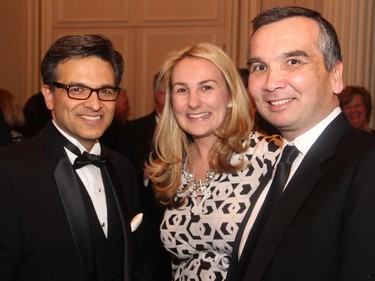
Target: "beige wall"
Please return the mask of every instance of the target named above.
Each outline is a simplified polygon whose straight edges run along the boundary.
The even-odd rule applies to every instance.
[[[261,0],[260,3],[260,10],[262,11],[271,7],[280,5],[287,6],[285,5],[296,6],[302,6],[307,8],[316,10],[321,11],[322,7],[322,1],[324,0]]]
[[[61,36],[69,34],[101,33],[109,37],[113,42],[116,48],[123,56],[125,60],[125,72],[121,86],[126,88],[132,109],[130,118],[136,118],[149,113],[154,109],[154,101],[152,89],[152,80],[154,75],[158,70],[167,53],[186,44],[200,41],[211,42],[230,52],[231,43],[230,32],[226,29],[232,26],[232,5],[237,0],[192,0],[188,1],[180,0],[112,0],[108,2],[100,0],[91,0],[89,6],[82,1],[70,0],[39,0],[41,3],[40,16],[42,24],[41,35],[41,57],[51,43]]]
[[[24,2],[27,0],[1,0],[0,9],[0,79],[0,87],[8,90],[20,98],[22,103],[26,94],[25,85],[26,81],[25,60],[25,51],[26,46],[25,41],[25,33]]]

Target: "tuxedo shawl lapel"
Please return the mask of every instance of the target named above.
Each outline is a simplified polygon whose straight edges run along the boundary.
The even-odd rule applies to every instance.
[[[95,267],[94,252],[93,254],[92,239],[90,233],[89,221],[85,207],[77,175],[74,170],[65,152],[59,137],[59,133],[52,123],[51,121],[42,133],[42,141],[48,158],[57,163],[53,173],[61,200],[69,225],[83,272],[86,280],[95,280],[96,276],[94,271]]]
[[[78,180],[76,175],[68,158],[62,158],[57,164],[54,175],[60,196],[69,224],[83,271],[87,280],[94,280],[95,276],[94,268],[95,270],[95,264],[90,227],[88,218]]]
[[[333,156],[338,142],[341,138],[345,131],[350,125],[341,112],[323,132],[308,152],[292,178],[270,216],[261,235],[249,265],[247,267],[244,280],[252,280],[250,281],[260,280],[267,268],[282,239],[285,232],[293,219],[316,184],[322,176],[320,165],[329,158]]]

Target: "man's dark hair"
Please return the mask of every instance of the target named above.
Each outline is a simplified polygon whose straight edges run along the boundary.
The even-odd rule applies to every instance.
[[[124,64],[121,54],[115,50],[111,41],[103,35],[97,34],[87,34],[83,35],[68,35],[60,38],[52,44],[43,58],[41,66],[41,72],[43,83],[50,86],[58,79],[56,69],[59,63],[67,61],[71,59],[80,58],[97,57],[110,63],[115,73],[115,87],[118,87],[121,81],[123,72]]]
[[[280,21],[287,18],[296,17],[304,17],[309,18],[313,20],[318,24],[320,29],[320,33],[318,45],[321,50],[324,57],[325,66],[327,70],[331,70],[337,61],[342,61],[341,50],[338,38],[334,27],[324,18],[316,11],[301,7],[293,6],[285,6],[283,7],[274,7],[267,10],[261,13],[255,17],[252,21],[252,25],[253,31],[252,35],[261,27],[265,25]]]

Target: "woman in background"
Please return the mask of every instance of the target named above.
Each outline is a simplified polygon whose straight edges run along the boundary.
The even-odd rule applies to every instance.
[[[173,256],[173,280],[225,280],[232,255],[237,255],[237,249],[244,226],[261,190],[265,187],[272,173],[274,165],[279,153],[280,139],[250,132],[253,125],[253,110],[250,105],[249,99],[235,65],[221,49],[208,43],[198,43],[169,54],[161,69],[161,77],[164,77],[167,85],[165,106],[154,136],[155,149],[146,168],[154,184],[154,188],[158,199],[167,206],[161,228],[161,238],[166,248]]]
[[[22,108],[15,97],[8,91],[4,89],[0,89],[0,109],[3,115],[4,120],[7,127],[11,136],[12,142],[18,142],[24,139],[21,132],[24,122],[24,117],[22,112]]]
[[[359,129],[374,133],[374,130],[370,129],[369,125],[371,116],[372,107],[372,103],[371,96],[368,90],[363,87],[359,86],[347,86],[341,93],[338,97],[340,101],[340,107],[342,108],[343,112],[349,120],[351,124]]]

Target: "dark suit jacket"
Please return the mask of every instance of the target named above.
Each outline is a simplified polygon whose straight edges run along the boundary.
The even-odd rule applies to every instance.
[[[29,140],[0,150],[0,280],[4,281],[8,280],[69,281],[85,280],[83,273],[93,258],[90,233],[82,198],[79,193],[78,178],[61,144],[57,131],[50,122],[42,132]],[[139,251],[142,227],[138,228],[135,232],[131,232],[130,221],[140,211],[135,180],[131,166],[125,158],[114,152],[102,147],[103,154],[109,154],[110,158],[108,165],[113,167],[112,173],[114,185],[113,193],[120,213],[124,238],[124,281],[136,280],[151,280],[147,277],[139,275],[135,279],[134,274],[147,274],[147,259],[142,257]]]
[[[10,134],[10,131],[5,122],[2,112],[0,108],[0,146],[4,146],[8,145],[12,143],[12,138]]]
[[[308,152],[289,183],[275,208],[271,214],[255,249],[250,263],[238,265],[245,267],[245,277],[233,277],[231,280],[266,281],[326,281],[345,280],[349,281],[375,280],[375,139],[374,135],[358,130],[351,126],[341,113],[324,131]]]
[[[100,143],[106,146],[111,149],[116,151],[117,146],[120,140],[121,135],[123,130],[125,129],[126,123],[122,123],[118,120],[114,118],[111,124],[100,138]]]
[[[164,213],[165,208],[156,200],[151,181],[144,187],[144,163],[149,159],[149,155],[152,149],[152,144],[154,132],[157,124],[156,119],[156,111],[153,112],[143,117],[127,122],[120,141],[116,150],[126,156],[134,166],[139,184],[141,199],[143,203],[143,209],[145,216],[145,227],[149,233],[148,238],[149,249],[152,249],[151,257],[154,265],[154,277],[156,281],[163,281],[171,279],[171,264],[170,255],[165,249],[160,238],[160,226]]]
[[[144,162],[148,160],[149,154],[152,148],[152,142],[155,129],[157,124],[156,119],[157,111],[153,111],[153,112],[143,117],[127,122],[124,128],[123,133],[120,138],[120,142],[117,145],[116,151],[117,151],[125,155],[130,161],[134,167],[136,172],[137,178],[142,184],[143,180],[143,176]]]

